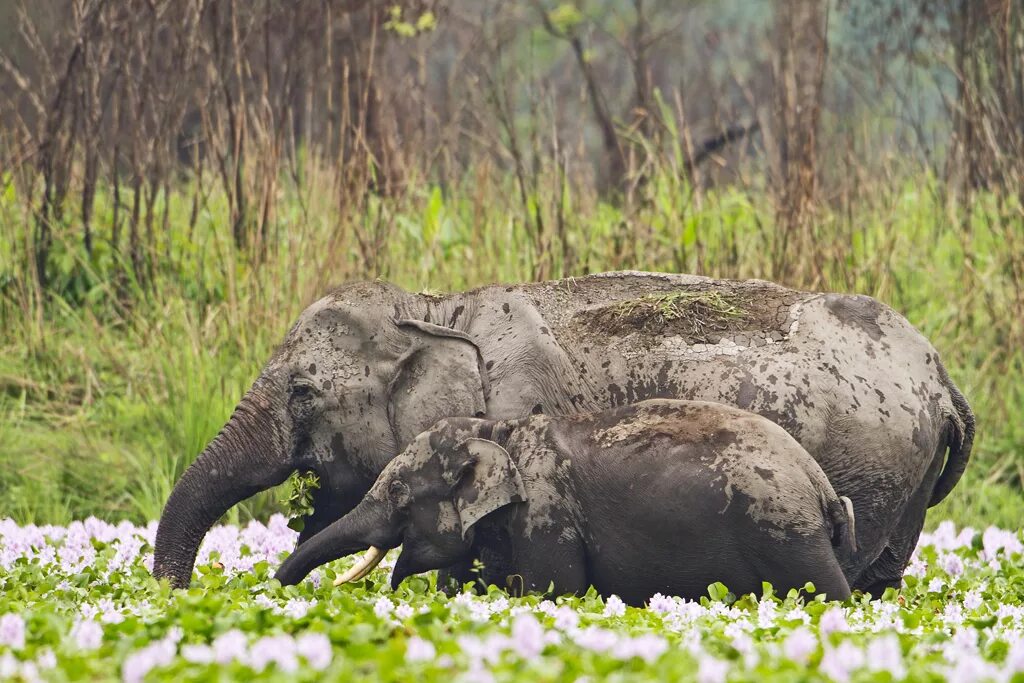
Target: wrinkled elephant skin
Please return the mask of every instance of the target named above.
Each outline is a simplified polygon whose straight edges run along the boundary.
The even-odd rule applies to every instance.
[[[380,281],[343,285],[305,310],[222,431],[181,478],[166,506],[157,535],[153,574],[187,585],[199,542],[218,516],[245,497],[280,482],[293,470],[315,470],[323,481],[299,544],[352,510],[393,457],[418,434],[443,417],[464,416],[503,420],[535,414],[560,415],[595,411],[657,397],[722,402],[767,417],[788,431],[817,461],[838,494],[850,497],[857,512],[857,552],[845,567],[852,586],[879,594],[885,586],[898,584],[922,527],[926,509],[941,500],[959,480],[970,454],[975,421],[966,402],[947,375],[934,348],[902,316],[867,296],[803,293],[761,281],[716,280],[695,276],[624,272],[513,286],[494,286],[443,296],[408,293]]]
[[[373,547],[367,567],[388,548],[403,546],[392,576],[393,587],[415,572],[477,562],[483,585],[503,586],[514,593],[584,594],[592,585],[602,596],[617,595],[630,605],[643,605],[657,593],[699,600],[711,584],[720,581],[737,594],[760,593],[766,580],[782,595],[811,583],[829,599],[847,599],[851,593],[841,565],[850,559],[855,515],[848,500],[838,497],[814,459],[782,428],[763,417],[722,404],[661,399],[585,414],[557,417],[538,415],[506,422],[454,417],[437,423],[388,464],[360,506],[297,549],[277,571],[282,584],[295,584],[317,565],[364,547]]]

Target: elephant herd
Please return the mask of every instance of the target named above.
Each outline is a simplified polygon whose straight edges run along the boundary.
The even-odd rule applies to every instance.
[[[481,579],[515,592],[582,593],[590,586],[639,605],[656,592],[698,598],[714,580],[737,592],[757,591],[765,580],[784,590],[813,582],[817,591],[841,600],[857,589],[878,596],[889,586],[898,588],[930,507],[941,501],[959,481],[969,459],[974,432],[974,416],[929,343],[906,319],[868,296],[799,292],[760,280],[738,281],[659,273],[619,272],[530,284],[495,286],[443,296],[410,293],[380,281],[342,286],[305,309],[220,432],[178,481],[160,517],[152,573],[180,587],[189,585],[199,544],[213,523],[233,505],[300,472],[316,472],[321,482],[295,551],[277,571],[282,583],[296,583],[319,564],[369,548],[367,557],[338,581],[362,578],[391,547],[403,546],[391,582],[431,569],[442,569],[438,582],[456,586]]]

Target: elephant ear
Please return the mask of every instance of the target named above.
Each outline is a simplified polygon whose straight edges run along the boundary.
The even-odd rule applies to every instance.
[[[413,438],[444,417],[481,416],[486,413],[486,401],[489,389],[481,355],[474,341],[465,333],[430,323],[409,319],[396,321],[399,327],[413,340],[407,351],[398,359],[395,372],[388,387],[388,417],[399,449],[411,442]]]
[[[526,501],[525,488],[517,466],[505,449],[495,442],[478,438],[470,438],[458,449],[457,470],[455,475],[454,502],[460,518],[463,538],[471,526],[488,514],[506,505]]]

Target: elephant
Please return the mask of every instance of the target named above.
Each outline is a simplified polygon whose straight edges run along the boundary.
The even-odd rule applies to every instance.
[[[417,435],[444,417],[518,418],[537,413],[556,416],[595,411],[657,398],[712,401],[756,413],[782,426],[814,457],[839,495],[850,497],[857,512],[857,550],[844,567],[851,588],[880,595],[886,586],[898,586],[923,526],[926,509],[940,502],[957,483],[969,461],[975,418],[929,342],[903,317],[869,296],[802,292],[759,280],[722,280],[696,276],[624,271],[511,286],[497,285],[442,296],[408,292],[382,281],[348,283],[306,307],[218,434],[177,481],[161,516],[155,541],[153,573],[179,587],[189,584],[198,547],[211,525],[235,503],[285,481],[295,471],[317,473],[321,481],[298,546],[353,509],[389,462]],[[461,583],[469,567],[445,570]]]
[[[614,594],[628,604],[641,606],[657,593],[697,600],[718,580],[737,594],[760,592],[766,580],[783,595],[810,582],[829,599],[847,600],[851,592],[841,565],[853,551],[854,514],[849,499],[838,497],[817,463],[786,431],[766,418],[733,407],[707,402],[657,399],[597,412],[558,417],[539,415],[508,421],[462,418],[446,419],[416,437],[410,446],[389,463],[363,500],[349,513],[298,547],[275,575],[285,585],[295,584],[322,563],[369,548],[368,559],[334,583],[363,578],[391,548],[403,547],[390,580],[394,589],[411,574],[478,561],[483,585],[503,586],[513,593],[585,594],[592,585],[604,598]]]

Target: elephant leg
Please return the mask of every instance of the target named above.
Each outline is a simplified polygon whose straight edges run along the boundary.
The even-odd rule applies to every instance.
[[[517,544],[516,553],[517,566],[515,573],[507,574],[505,586],[511,594],[519,596],[529,593],[539,593],[554,596],[568,594],[582,595],[587,591],[589,584],[586,568],[585,552],[581,541],[577,537],[570,540],[556,536],[553,532],[535,533],[528,544]]]
[[[869,593],[878,599],[889,586],[898,590],[902,585],[903,574],[915,549],[924,525],[926,512],[943,462],[944,448],[937,455],[917,490],[904,508],[897,524],[892,530],[881,553],[860,575],[853,583],[852,588]]]

